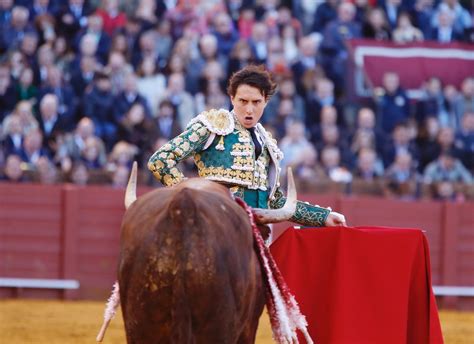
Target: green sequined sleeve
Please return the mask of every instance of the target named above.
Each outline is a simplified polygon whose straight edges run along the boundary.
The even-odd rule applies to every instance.
[[[295,213],[291,219],[290,217],[290,221],[297,223],[303,226],[320,227],[324,226],[327,218],[330,212],[329,209],[310,204],[305,202],[297,201],[297,205]],[[284,197],[282,191],[278,189],[275,194],[275,199],[270,202],[270,208],[275,209],[281,208],[286,201],[286,197]]]
[[[201,151],[211,134],[211,133],[202,123],[197,122],[188,127],[185,131],[162,146],[151,156],[148,162],[148,168],[158,180],[166,186],[171,186],[177,184],[184,179],[183,173],[178,169],[177,165],[180,161],[185,159],[195,152]]]

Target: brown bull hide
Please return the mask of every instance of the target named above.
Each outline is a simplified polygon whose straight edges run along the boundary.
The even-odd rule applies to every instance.
[[[251,225],[246,212],[232,200],[228,191],[225,187],[203,179],[190,179],[173,188],[158,189],[141,197],[132,204],[126,213],[122,224],[121,253],[119,271],[120,298],[128,343],[150,344],[157,343],[254,343],[259,318],[263,310],[264,296],[262,275],[254,247]]]

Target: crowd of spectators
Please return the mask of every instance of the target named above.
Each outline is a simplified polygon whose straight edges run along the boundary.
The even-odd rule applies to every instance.
[[[45,183],[71,182],[76,184],[107,183],[122,187],[126,182],[132,161],[137,160],[142,169],[142,183],[157,184],[146,170],[146,161],[153,151],[183,130],[192,117],[209,108],[230,108],[229,99],[225,92],[226,82],[232,73],[250,63],[264,64],[273,74],[279,86],[264,112],[263,123],[278,139],[285,156],[283,166],[293,166],[300,183],[343,186],[344,193],[370,189],[377,193],[410,199],[426,196],[442,199],[461,200],[474,197],[472,190],[474,166],[474,73],[468,70],[461,86],[446,85],[434,77],[425,81],[423,97],[417,101],[409,100],[396,72],[386,71],[381,89],[374,90],[372,98],[362,104],[348,104],[345,93],[348,54],[345,43],[350,38],[362,38],[400,43],[428,40],[444,43],[458,41],[473,45],[473,20],[469,1],[456,0],[356,0],[350,1],[326,0],[97,0],[0,0],[0,179],[11,182],[34,181]],[[191,174],[195,171],[191,161],[182,165]]]

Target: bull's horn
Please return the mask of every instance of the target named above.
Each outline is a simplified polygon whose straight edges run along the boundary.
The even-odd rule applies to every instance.
[[[256,222],[259,224],[276,223],[285,221],[291,218],[294,214],[296,210],[296,189],[291,167],[289,167],[287,172],[288,176],[288,182],[287,199],[284,206],[279,209],[266,209],[254,208],[253,212],[256,218]]]
[[[127,210],[133,202],[137,199],[136,193],[137,185],[137,163],[138,162],[134,161],[129,179],[126,190],[125,197],[125,206]]]

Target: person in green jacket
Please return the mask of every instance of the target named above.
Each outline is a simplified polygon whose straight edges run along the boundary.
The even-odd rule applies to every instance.
[[[232,111],[221,109],[212,109],[201,113],[190,121],[185,131],[162,146],[150,158],[147,166],[157,179],[166,186],[173,186],[186,178],[176,165],[181,161],[192,155],[197,166],[200,177],[226,185],[233,194],[240,197],[251,207],[262,208],[281,208],[286,200],[279,185],[280,165],[283,155],[272,136],[259,122],[265,107],[275,91],[276,86],[273,82],[269,73],[262,66],[250,65],[233,74],[229,82],[228,91],[233,107]],[[327,208],[298,201],[295,212],[290,220],[301,225],[314,227],[346,225],[344,216]]]

